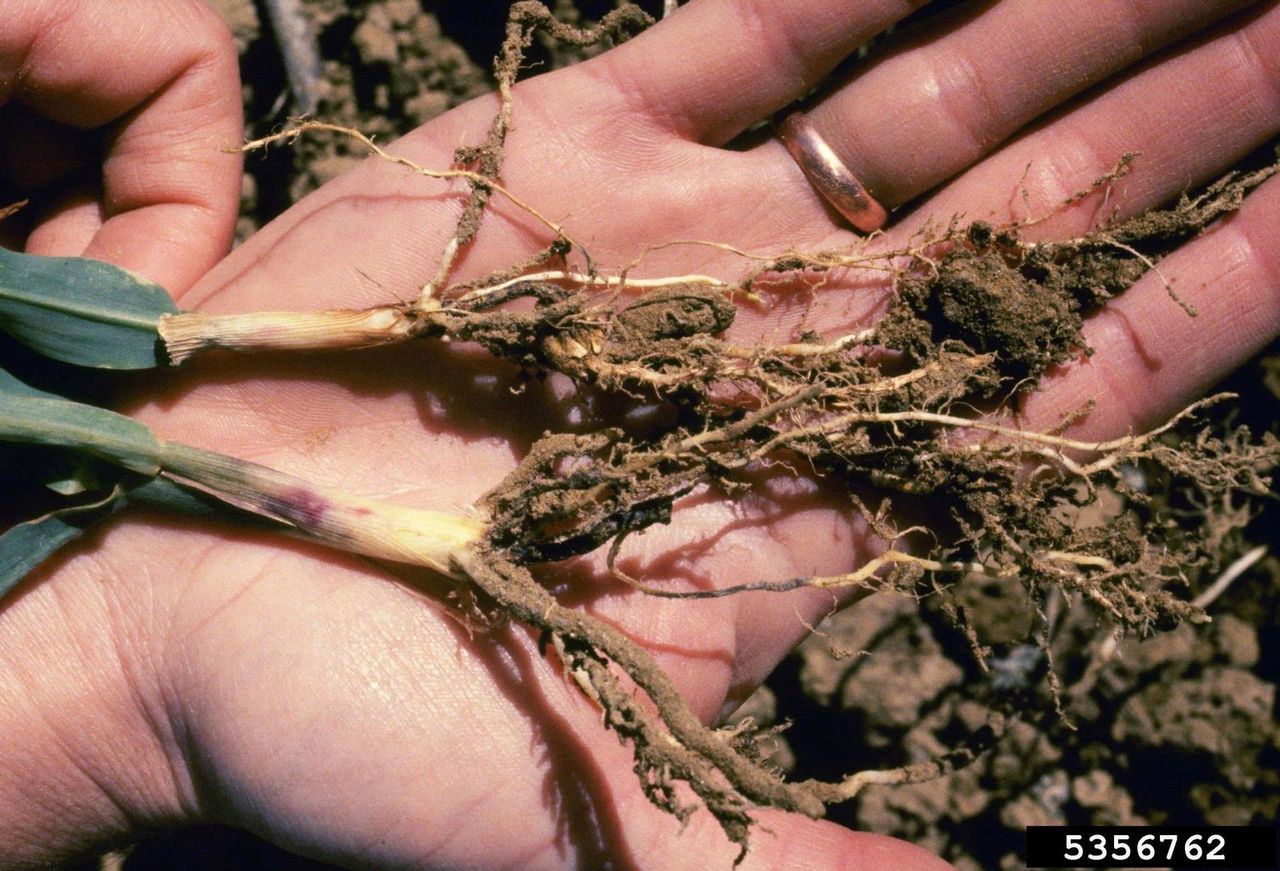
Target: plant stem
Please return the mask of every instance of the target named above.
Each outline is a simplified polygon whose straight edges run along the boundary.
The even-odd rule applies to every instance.
[[[262,312],[239,315],[213,315],[194,311],[162,316],[157,327],[171,365],[178,365],[198,352],[215,349],[250,351],[347,350],[378,346],[411,338],[424,324],[421,314],[398,304],[361,310],[328,310],[308,312]]]
[[[80,451],[148,477],[164,476],[192,486],[242,510],[285,524],[292,533],[336,548],[373,557],[420,565],[458,578],[457,554],[482,539],[487,523],[478,511],[473,515],[423,510],[361,497],[336,488],[326,487],[258,464],[203,449],[159,439],[146,426],[118,413],[68,400],[6,396],[5,412],[0,418],[0,441],[57,446]]]
[[[265,466],[178,443],[164,443],[160,463],[165,475],[189,483],[249,512],[284,523],[307,538],[348,552],[422,566],[452,577],[466,580],[458,565],[459,554],[482,538],[486,523],[480,517],[413,508],[357,496],[340,489],[322,486]]]

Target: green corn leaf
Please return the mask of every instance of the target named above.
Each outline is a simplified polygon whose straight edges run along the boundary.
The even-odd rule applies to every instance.
[[[179,311],[164,289],[111,265],[83,258],[41,257],[0,249],[0,329],[47,357],[84,366],[115,369],[151,368],[165,363],[159,348],[157,328],[159,316]]]
[[[130,504],[154,509],[170,514],[178,514],[204,521],[229,524],[244,529],[264,530],[288,534],[292,532],[292,528],[278,521],[236,507],[223,500],[194,488],[161,476],[150,479],[130,488],[128,498]]]
[[[109,496],[95,503],[57,510],[36,519],[15,525],[0,534],[0,601],[4,598],[27,574],[65,545],[78,538],[91,526],[115,513],[126,504],[125,491],[117,487]]]
[[[111,480],[109,468],[82,454],[71,452],[51,452],[42,449],[28,450],[20,445],[0,453],[0,477],[7,476],[5,483],[12,485],[15,479],[28,483],[37,482],[66,497],[90,491],[106,489],[106,483]],[[8,413],[7,397],[18,397],[63,400],[61,396],[30,386],[1,367],[0,369],[0,418]]]
[[[159,474],[160,443],[147,427],[123,415],[83,403],[72,401],[30,386],[0,367],[0,441],[71,448],[149,476]]]
[[[100,449],[113,439],[134,456],[150,435],[146,428],[119,415],[64,399],[54,394],[32,387],[0,367],[0,439],[19,442],[68,446],[99,453],[111,453]],[[92,525],[120,510],[125,504],[125,490],[117,485],[108,496],[95,502],[56,510],[38,518],[12,526],[0,534],[0,600],[13,589],[28,573],[62,547],[78,538]],[[45,483],[62,492],[78,490],[77,486],[58,486],[58,479],[70,484],[80,478],[72,470],[89,465],[83,457],[50,457],[40,464],[37,474],[46,473],[54,479]],[[33,456],[20,450],[14,460],[31,462]],[[91,432],[94,424],[107,424],[103,433]],[[137,432],[134,427],[141,428],[146,437]],[[78,430],[85,438],[74,437]]]
[[[92,406],[63,399],[24,395],[15,392],[0,394],[0,441],[70,448],[78,450],[148,476],[158,475],[161,444],[147,427],[122,415]]]
[[[82,536],[90,527],[134,505],[154,508],[169,513],[181,514],[208,521],[235,524],[239,527],[288,532],[281,524],[241,511],[209,495],[160,477],[148,479],[136,479],[119,483],[108,496],[96,502],[57,510],[38,518],[14,526],[0,534],[0,602],[29,573],[59,550]]]
[[[285,528],[277,522],[249,514],[211,496],[158,476],[161,445],[147,427],[121,415],[32,387],[0,367],[0,442],[16,443],[17,448],[0,453],[0,461],[11,462],[23,473],[24,486],[47,486],[64,495],[83,493],[90,489],[112,487],[111,494],[98,501],[60,509],[0,532],[0,601],[26,576],[61,548],[79,538],[88,528],[133,503],[202,519],[278,531]],[[73,449],[41,457],[32,444]],[[145,475],[141,479],[120,469],[95,463],[93,456]]]
[[[6,400],[6,405],[0,406],[0,410],[7,408],[7,399],[14,396],[32,398],[59,399],[63,398],[54,394],[31,386],[22,381],[0,366],[0,400]],[[5,414],[1,410],[0,415]]]

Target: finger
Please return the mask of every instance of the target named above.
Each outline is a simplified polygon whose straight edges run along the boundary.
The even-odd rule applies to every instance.
[[[783,871],[826,868],[899,869],[903,871],[947,871],[952,865],[921,847],[881,835],[852,831],[830,822],[809,819],[796,815],[767,814],[762,821],[768,830],[758,833],[742,867]]]
[[[80,186],[63,193],[43,211],[39,219],[26,237],[25,248],[29,251],[68,252],[82,252],[101,229],[103,221],[99,189],[95,186]]]
[[[141,273],[180,293],[227,251],[233,230],[239,192],[240,156],[224,151],[242,136],[236,52],[224,25],[204,4],[187,0],[89,4],[60,0],[41,4],[9,2],[0,5],[7,22],[0,43],[0,101],[14,99],[58,123],[87,130],[111,124],[102,166],[103,225],[83,250],[41,250],[37,253],[78,254],[101,258]]]
[[[695,0],[656,27],[612,51],[604,53],[583,67],[583,72],[604,77],[627,108],[680,135],[711,144],[721,144],[811,90],[850,52],[929,0],[866,0],[854,4],[841,0]]]
[[[1100,218],[1129,216],[1159,204],[1222,171],[1280,130],[1280,3],[1268,2],[1228,21],[1207,38],[1176,49],[1026,135],[956,180],[922,205],[919,217],[963,213],[1000,222],[1044,218],[1028,235],[1044,238],[1082,233]],[[1089,198],[1069,210],[1060,206],[1113,168],[1124,154],[1137,154],[1130,173],[1106,196],[1107,212],[1101,213],[1102,195]]]
[[[857,70],[852,81],[814,105],[808,119],[868,188],[886,205],[899,205],[974,163],[1023,126],[1088,87],[1133,64],[1147,54],[1248,4],[1253,0],[1168,0],[1156,4],[1133,0],[1010,0],[990,5],[956,25],[949,21],[935,25],[865,70]]]
[[[1280,130],[1280,5],[1271,1],[1250,14],[1234,18],[1205,40],[1174,49],[1136,73],[1108,87],[1044,125],[1025,134],[941,189],[894,227],[885,242],[901,243],[930,222],[945,222],[955,215],[1003,223],[1036,219],[1039,223],[1022,231],[1027,238],[1062,238],[1085,233],[1100,220],[1127,217],[1158,205],[1221,172]],[[873,288],[865,293],[823,294],[802,310],[788,310],[786,325],[835,332],[858,328],[881,311],[888,293]],[[1127,153],[1138,153],[1127,176],[1066,208],[1063,204],[1075,194],[1089,189]]]
[[[1023,412],[1032,424],[1051,424],[1095,399],[1098,407],[1072,433],[1087,439],[1103,439],[1147,429],[1170,416],[1259,351],[1280,332],[1280,179],[1272,179],[1247,198],[1238,214],[1161,261],[1158,275],[1153,272],[1085,323],[1085,340],[1097,353],[1044,380],[1044,389],[1028,399]],[[1169,298],[1165,280],[1171,282],[1181,297],[1199,311],[1194,319]]]

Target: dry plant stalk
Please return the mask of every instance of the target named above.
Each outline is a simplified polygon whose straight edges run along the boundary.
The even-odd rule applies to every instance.
[[[903,769],[854,773],[838,783],[788,783],[759,761],[751,732],[721,732],[700,723],[650,656],[615,628],[557,602],[528,568],[609,547],[612,560],[625,536],[669,520],[676,500],[702,486],[740,493],[748,469],[780,459],[848,484],[850,501],[888,546],[883,554],[849,575],[764,581],[712,592],[674,593],[616,574],[649,594],[695,599],[754,590],[857,586],[913,593],[944,588],[936,576],[988,575],[1018,577],[1038,603],[1049,588],[1079,595],[1121,626],[1143,632],[1202,613],[1176,591],[1202,569],[1216,569],[1220,536],[1182,520],[1129,482],[1134,467],[1168,478],[1204,521],[1212,507],[1267,491],[1280,451],[1273,438],[1257,443],[1245,432],[1196,431],[1201,402],[1153,432],[1096,443],[1018,429],[1016,420],[969,417],[959,409],[1033,388],[1045,369],[1083,351],[1082,315],[1132,285],[1165,254],[1232,210],[1275,169],[1228,178],[1173,206],[1060,242],[1026,242],[1016,225],[953,224],[900,250],[871,255],[858,251],[790,252],[759,259],[735,282],[699,275],[637,280],[569,262],[578,245],[559,226],[498,182],[516,71],[536,26],[577,45],[617,37],[648,23],[642,12],[624,6],[590,29],[557,23],[540,3],[516,3],[496,67],[501,103],[483,146],[459,149],[453,169],[433,170],[389,154],[357,131],[311,121],[245,147],[260,148],[310,132],[330,131],[355,137],[379,157],[425,177],[464,180],[472,189],[456,231],[418,301],[356,310],[216,316],[188,313],[164,317],[160,331],[173,364],[208,350],[352,349],[420,339],[472,342],[526,370],[562,373],[579,384],[670,405],[677,423],[641,438],[617,430],[545,436],[470,516],[439,515],[371,503],[256,467],[174,447],[161,460],[163,471],[325,543],[377,557],[429,566],[473,585],[490,606],[541,633],[619,738],[633,745],[640,782],[653,803],[685,820],[690,812],[675,788],[684,782],[745,851],[754,806],[778,807],[815,816],[870,783],[904,783],[939,775],[969,760],[1000,731],[998,721],[940,760]],[[752,285],[763,276],[850,269],[877,270],[896,290],[888,315],[868,330],[836,337],[805,336],[783,345],[742,346],[722,338],[740,304],[756,304]],[[543,253],[479,281],[449,285],[453,262],[477,234],[487,201],[496,193],[541,221],[554,237]],[[1105,528],[1077,521],[1101,490],[1120,495],[1125,507]],[[930,505],[928,535],[894,524],[895,513],[925,499]],[[888,374],[871,353],[884,347],[900,352],[900,366]],[[619,679],[619,670],[646,695],[654,713]],[[1128,171],[1126,160],[1100,186]]]

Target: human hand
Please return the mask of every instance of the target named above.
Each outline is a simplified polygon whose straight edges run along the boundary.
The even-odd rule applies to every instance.
[[[127,824],[102,809],[113,804],[139,820],[216,819],[247,826],[295,849],[350,863],[468,865],[710,864],[734,852],[703,816],[684,833],[644,803],[622,749],[525,634],[513,628],[470,637],[418,595],[359,563],[310,549],[151,522],[112,529],[91,554],[64,561],[3,614],[0,632],[25,642],[23,700],[50,719],[83,772],[63,775],[84,827]],[[1100,40],[1113,26],[1096,5],[1005,1],[958,30],[883,61],[810,115],[818,126],[867,106],[869,127],[843,120],[821,131],[837,144],[880,125],[877,141],[844,156],[880,197],[893,205],[968,169],[902,219],[884,242],[900,241],[927,215],[1015,216],[1048,211],[1134,150],[1145,158],[1118,192],[1123,212],[1137,211],[1212,173],[1274,132],[1274,110],[1255,96],[1279,74],[1267,69],[1280,27],[1273,2],[1225,25],[1230,32],[1127,77],[998,149],[1012,129],[1056,108],[1081,83],[1110,76],[1178,30],[1206,26],[1237,4],[1164,3],[1125,39]],[[699,47],[735,19],[732,4],[700,0],[648,34],[590,64],[531,81],[521,88],[503,176],[508,187],[565,222],[599,262],[628,262],[642,247],[676,238],[727,240],[755,252],[848,242],[776,142],[740,154],[715,147],[794,97],[852,47],[899,14],[903,4],[770,3],[741,43]],[[548,387],[509,397],[510,371],[437,348],[407,348],[361,356],[201,364],[143,416],[165,435],[257,460],[368,494],[435,509],[467,504],[503,475],[540,429],[594,411]],[[1202,314],[1187,326],[1156,281],[1139,285],[1090,322],[1094,358],[1067,370],[1027,408],[1041,422],[1093,395],[1104,401],[1080,430],[1099,437],[1169,411],[1276,332],[1272,215],[1280,196],[1274,183],[1255,193],[1239,216],[1162,265]],[[369,164],[306,201],[226,261],[183,302],[217,311],[348,306],[413,295],[451,233],[458,200],[381,164]],[[867,550],[856,525],[817,488],[780,485],[769,499],[731,506],[706,496],[689,500],[669,528],[651,530],[625,554],[646,581],[731,582],[848,570]],[[822,594],[754,595],[694,604],[647,600],[609,588],[587,606],[648,644],[704,719],[746,692],[831,603]],[[875,866],[908,867],[912,854],[809,821],[766,814],[751,859],[762,867],[827,867],[843,857]],[[739,325],[747,336],[810,327],[836,335],[875,311],[880,300],[831,288]],[[458,276],[477,275],[516,260],[542,242],[534,223],[497,203]],[[398,148],[424,165],[446,166],[454,146],[479,140],[494,104],[480,100],[411,135]],[[980,106],[918,71],[931,59],[946,71],[948,43],[1010,70]],[[646,274],[738,270],[701,249],[668,249],[645,262]],[[955,138],[929,133],[949,111],[974,113],[980,148],[950,150]],[[778,60],[771,35],[801,26],[808,63]],[[1054,236],[1079,231],[1097,204],[1087,202],[1037,227]],[[67,680],[37,686],[40,665],[56,655],[87,666]],[[1003,16],[1066,22],[1035,41]],[[68,697],[94,699],[82,727],[65,709]],[[1008,59],[1016,49],[1050,59],[1029,72]],[[590,597],[582,574],[558,576],[580,598]],[[929,105],[910,112],[885,112],[913,95]],[[903,144],[938,142],[918,157]],[[31,759],[32,777],[51,774]]]
[[[35,205],[0,224],[0,241],[8,247],[45,255],[86,256],[121,265],[179,293],[187,289],[228,251],[239,205],[241,156],[227,151],[242,137],[241,99],[236,51],[223,22],[199,0],[121,0],[112,3],[8,1],[0,3],[5,26],[0,38],[0,206],[29,197]]]

